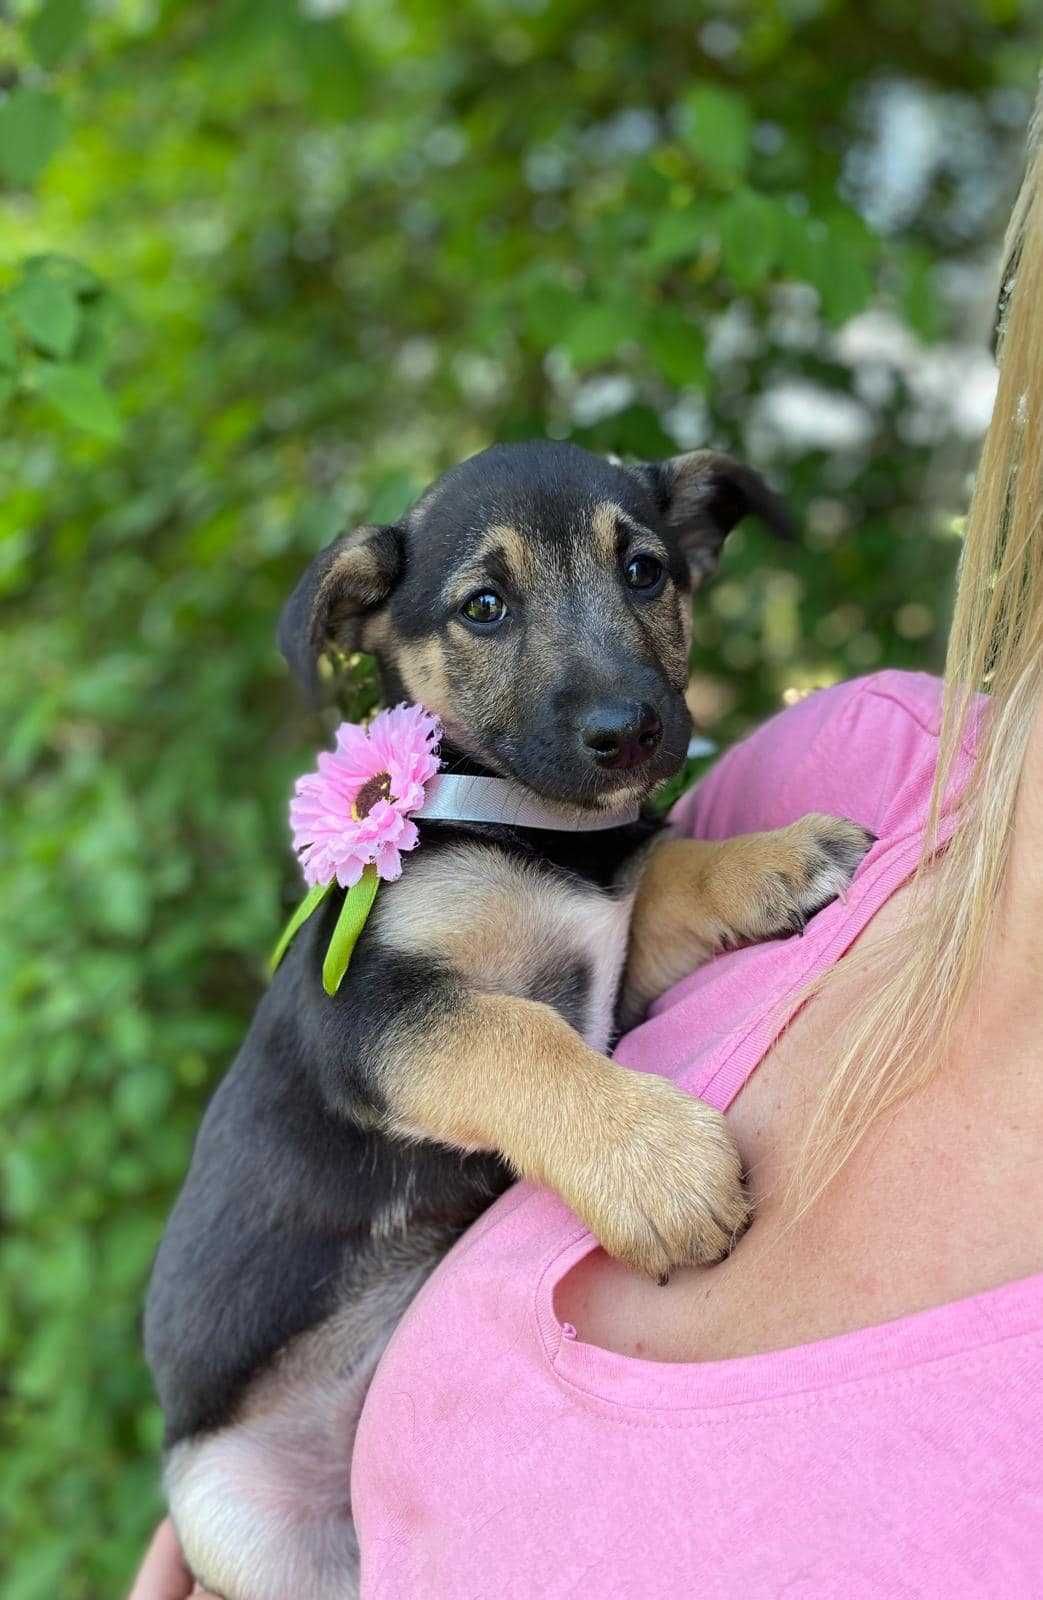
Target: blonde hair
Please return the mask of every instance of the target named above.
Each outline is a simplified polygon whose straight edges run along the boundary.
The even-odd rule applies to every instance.
[[[908,916],[900,930],[844,960],[844,971],[863,968],[863,999],[839,1041],[839,1055],[809,1125],[790,1187],[795,1217],[807,1211],[847,1161],[875,1120],[926,1083],[944,1057],[954,1025],[979,975],[1007,869],[1018,791],[1029,736],[1043,695],[1043,136],[1040,101],[1030,143],[1030,158],[1007,235],[998,338],[999,385],[968,514],[948,649],[939,759],[929,819]],[[945,852],[936,858],[939,816],[976,697],[985,688],[989,695],[970,778],[961,799],[956,830]],[[836,968],[815,986],[819,991],[834,978]]]

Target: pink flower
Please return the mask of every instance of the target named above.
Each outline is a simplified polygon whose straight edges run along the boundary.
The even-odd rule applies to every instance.
[[[419,832],[408,816],[423,804],[425,786],[441,765],[433,749],[441,735],[440,722],[420,705],[402,706],[378,714],[367,728],[343,722],[336,732],[336,749],[318,756],[318,770],[298,778],[289,811],[294,844],[308,885],[325,885],[335,880],[346,889],[358,882],[366,866],[373,864],[382,880],[395,880],[402,874],[401,852],[416,848]]]

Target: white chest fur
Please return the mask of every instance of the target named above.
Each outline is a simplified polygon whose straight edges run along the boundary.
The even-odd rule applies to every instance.
[[[587,1022],[582,1034],[588,1044],[599,1051],[605,1051],[612,1036],[616,1000],[626,958],[628,935],[635,893],[631,890],[624,896],[612,896],[592,887],[584,893],[574,895],[561,921],[578,949],[589,963],[592,976]]]

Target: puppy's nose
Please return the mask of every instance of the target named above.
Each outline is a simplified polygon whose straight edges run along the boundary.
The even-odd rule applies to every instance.
[[[599,766],[606,768],[632,768],[647,762],[658,748],[662,737],[662,723],[655,709],[646,703],[601,701],[589,708],[581,724],[581,735],[584,743],[593,754]]]

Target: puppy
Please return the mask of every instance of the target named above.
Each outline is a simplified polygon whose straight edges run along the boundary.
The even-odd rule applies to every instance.
[[[398,882],[382,886],[338,995],[326,996],[319,971],[341,900],[335,893],[302,928],[261,1002],[240,1053],[207,1109],[184,1187],[157,1255],[145,1315],[146,1350],[166,1416],[165,1480],[172,1514],[190,1567],[206,1587],[232,1600],[342,1600],[358,1580],[348,1489],[351,1438],[371,1372],[398,1318],[449,1244],[517,1176],[554,1188],[613,1255],[653,1277],[723,1255],[748,1220],[737,1154],[720,1114],[656,1077],[625,1070],[605,1054],[617,1031],[639,1019],[652,999],[722,946],[790,934],[845,887],[870,840],[855,824],[814,814],[782,830],[716,844],[673,838],[650,819],[590,832],[421,821],[421,845]],[[626,468],[560,442],[493,447],[445,474],[397,525],[356,529],[318,555],[287,604],[280,625],[281,648],[306,685],[324,648],[370,651],[378,661],[385,702],[418,701],[443,720],[442,758],[451,770],[505,776],[570,818],[615,817],[680,768],[691,728],[685,704],[693,592],[713,570],[727,532],[750,510],[782,533],[783,507],[753,471],[711,452]]]

